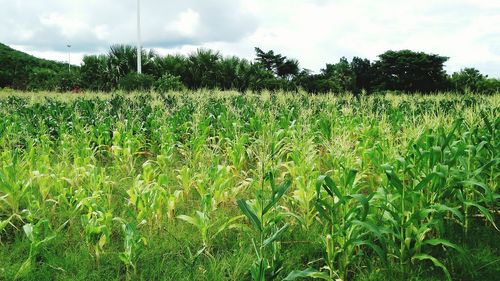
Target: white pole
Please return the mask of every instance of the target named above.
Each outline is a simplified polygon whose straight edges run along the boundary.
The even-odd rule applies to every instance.
[[[141,39],[140,20],[140,0],[137,0],[137,45],[137,73],[141,74],[142,72],[142,57],[141,59],[142,54]]]
[[[71,50],[70,52],[71,45],[67,45],[68,49],[68,71],[70,71],[70,66],[71,66],[70,62],[71,58]]]

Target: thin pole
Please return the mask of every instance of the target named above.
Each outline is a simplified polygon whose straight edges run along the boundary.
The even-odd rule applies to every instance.
[[[71,62],[70,64],[71,58],[71,49],[70,51],[71,45],[67,45],[68,49],[68,70],[70,73],[71,69]]]
[[[137,0],[137,73],[141,74],[142,72],[142,57],[141,38],[140,19],[140,0]]]

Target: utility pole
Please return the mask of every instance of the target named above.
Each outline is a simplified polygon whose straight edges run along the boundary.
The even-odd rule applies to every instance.
[[[137,0],[137,73],[140,74],[142,73],[142,60],[141,56],[142,56],[141,37],[140,18],[140,0]]]
[[[70,73],[71,69],[71,65],[70,63],[71,55],[71,45],[68,44],[67,46],[68,48],[68,70]]]

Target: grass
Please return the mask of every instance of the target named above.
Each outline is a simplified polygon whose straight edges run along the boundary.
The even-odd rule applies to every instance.
[[[499,95],[462,96],[452,93],[430,95],[312,96],[302,93],[246,93],[206,91],[167,94],[137,93],[127,95],[24,93],[5,91],[0,95],[0,279],[13,280],[285,280],[320,278],[326,280],[493,280],[500,274],[499,211]]]

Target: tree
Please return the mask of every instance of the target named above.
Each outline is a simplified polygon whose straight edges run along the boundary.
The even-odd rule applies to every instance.
[[[408,50],[402,50],[400,51],[388,51],[379,55],[379,59],[375,64],[375,69],[377,76],[376,88],[380,90],[396,90],[410,92],[431,92],[445,89],[446,85],[446,74],[444,70],[444,64],[449,58],[433,54],[428,54],[421,52],[415,52]]]
[[[48,86],[47,81],[38,78],[44,75],[52,76],[52,73],[62,73],[67,72],[68,69],[67,64],[62,63],[38,58],[22,52],[13,49],[6,45],[0,43],[0,88],[5,87],[9,87],[17,89],[25,90],[29,87],[31,89],[44,89]],[[56,84],[54,80],[49,82],[52,83],[51,87]],[[30,81],[30,78],[35,79],[34,81]],[[43,84],[37,85],[38,81]],[[74,67],[74,69],[78,69],[78,67]]]
[[[84,56],[83,60],[83,64],[81,67],[81,82],[83,87],[89,90],[96,91],[109,91],[117,86],[117,84],[112,83],[111,75],[107,56],[103,55],[98,56],[94,55],[90,55],[88,56]]]
[[[290,80],[294,77],[298,75],[300,70],[298,60],[292,59],[287,59],[287,57],[280,54],[274,54],[273,50],[266,52],[262,51],[259,47],[255,47],[256,55],[256,61],[266,69],[274,74],[278,77]]]
[[[79,87],[94,91],[111,91],[119,88],[128,89],[136,89],[149,88],[154,81],[156,88],[160,91],[181,87],[180,83],[191,89],[202,88],[245,91],[278,90],[296,91],[299,86],[310,93],[343,92],[349,91],[354,93],[393,90],[397,91],[426,93],[443,90],[465,91],[491,93],[498,92],[500,88],[500,80],[487,77],[474,68],[465,68],[448,76],[443,69],[448,57],[407,50],[388,51],[380,55],[377,61],[354,57],[350,63],[344,56],[336,63],[326,65],[319,74],[314,74],[305,69],[300,69],[298,60],[289,58],[272,50],[264,51],[256,46],[256,61],[250,61],[236,57],[224,57],[217,51],[200,49],[188,56],[180,55],[161,56],[150,50],[142,50],[144,76],[134,74],[137,68],[136,47],[125,45],[112,45],[106,55],[96,55],[85,56],[81,67],[74,66],[69,73],[67,64],[40,59],[15,50],[5,45],[0,44],[0,87],[8,87],[24,90],[52,90],[69,91]]]
[[[219,78],[220,79],[219,84],[221,89],[234,89],[238,88],[240,80],[241,73],[240,72],[240,65],[241,63],[239,58],[232,56],[234,57],[222,58],[219,63],[219,69],[220,73]]]
[[[312,74],[310,70],[304,68],[299,74],[296,79],[298,84],[304,90],[309,93],[326,93],[331,92],[334,87],[333,82],[325,77],[325,75],[321,74]]]
[[[41,90],[50,91],[55,90],[57,86],[57,72],[50,69],[44,68],[33,68],[29,76],[29,81],[27,87],[28,91],[43,91]]]
[[[350,64],[346,58],[342,57],[337,64],[326,64],[326,68],[321,70],[324,77],[329,80],[333,91],[338,92],[354,91],[355,80],[355,76]]]
[[[484,78],[479,84],[478,91],[482,93],[494,94],[495,93],[500,93],[500,79],[490,78]]]
[[[351,62],[351,69],[353,73],[354,77],[354,92],[358,93],[364,90],[370,92],[372,89],[375,76],[374,74],[374,70],[370,61],[371,60],[354,57]]]
[[[133,72],[136,72],[137,68],[137,48],[133,46],[127,45],[112,45],[108,53],[108,66],[109,74],[113,84],[117,84],[120,79]],[[143,74],[155,75],[155,59],[158,55],[153,51],[147,52],[145,49],[141,50],[142,64],[142,70]]]
[[[219,86],[217,82],[219,81],[220,75],[219,64],[218,64],[222,57],[218,51],[199,49],[193,53],[188,56],[187,65],[187,81],[188,87],[193,89],[206,88],[215,88]]]
[[[480,73],[480,71],[474,68],[465,68],[457,72],[453,73],[451,76],[451,83],[454,90],[462,92],[470,91],[472,92],[476,92],[479,90],[481,82],[486,78]]]
[[[284,58],[279,54],[275,55],[273,50],[269,50],[268,52],[264,52],[264,51],[257,47],[255,47],[256,57],[256,61],[261,64],[264,68],[271,72],[276,73],[277,69],[276,68],[277,63],[278,65],[284,62]]]
[[[14,78],[13,76],[13,72],[11,70],[2,68],[1,70],[0,68],[0,88],[12,86]]]
[[[66,92],[80,89],[81,85],[81,77],[80,72],[77,68],[75,70],[63,72],[58,74],[57,79],[57,90],[61,91],[62,92]]]
[[[283,63],[277,66],[277,70],[276,74],[280,77],[289,80],[298,75],[299,73],[299,64],[298,60],[294,59],[286,59]]]
[[[256,91],[260,90],[265,89],[265,85],[269,83],[269,81],[276,80],[274,74],[269,70],[263,67],[260,63],[256,63],[250,62],[246,60],[242,60],[240,63],[238,72],[239,80],[238,90],[243,91],[249,90]]]
[[[182,55],[170,55],[170,54],[163,57],[157,57],[154,61],[155,68],[154,72],[156,77],[161,77],[165,74],[169,74],[175,76],[181,77],[182,82],[187,85],[188,63],[187,58]]]

